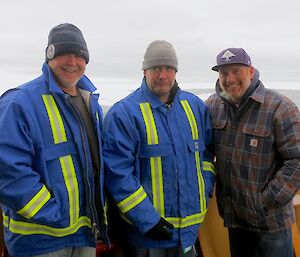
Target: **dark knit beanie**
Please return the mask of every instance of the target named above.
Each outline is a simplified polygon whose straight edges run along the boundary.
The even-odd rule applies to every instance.
[[[177,72],[178,70],[178,62],[175,50],[173,46],[169,43],[163,40],[156,40],[149,44],[145,53],[144,58],[142,69],[145,70],[155,66],[168,66],[173,67]]]
[[[53,28],[51,30],[48,37],[48,45],[46,49],[46,62],[53,59],[57,56],[67,54],[74,54],[82,57],[87,64],[89,61],[89,54],[86,42],[83,36],[81,31],[74,25],[68,23],[64,23],[56,26]]]

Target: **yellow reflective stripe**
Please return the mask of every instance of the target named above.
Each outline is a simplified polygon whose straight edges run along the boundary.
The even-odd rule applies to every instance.
[[[71,155],[67,155],[59,158],[60,163],[66,187],[68,193],[69,203],[69,208],[70,224],[76,223],[79,217],[79,194],[78,183],[74,166],[73,160]],[[67,140],[65,129],[62,118],[53,96],[51,95],[42,95],[43,100],[47,111],[53,136],[54,143],[56,144],[68,141]]]
[[[194,225],[199,224],[203,221],[206,213],[206,210],[203,212],[187,216],[183,218],[179,217],[165,217],[165,219],[169,222],[174,225],[174,228],[183,228]]]
[[[151,157],[150,160],[151,173],[152,183],[153,203],[154,208],[156,209],[161,216],[165,216],[164,201],[163,187],[163,183],[162,168],[161,157]]]
[[[158,144],[158,136],[154,119],[152,111],[149,103],[148,102],[146,103],[140,103],[140,107],[144,120],[146,127],[147,141],[148,145],[157,144]]]
[[[202,211],[206,210],[206,209],[205,186],[201,170],[201,163],[199,151],[195,151],[195,157],[197,173],[198,181],[199,192],[200,210]],[[181,102],[183,108],[188,119],[192,134],[193,141],[194,140],[198,140],[199,138],[198,133],[198,129],[195,117],[191,108],[187,100],[183,100],[179,101]]]
[[[36,224],[9,219],[9,220],[8,224],[4,224],[12,233],[24,235],[28,235],[41,234],[56,237],[63,237],[74,234],[75,233],[82,227],[86,226],[87,227],[91,227],[91,221],[88,217],[84,216],[82,216],[73,224],[67,227],[63,228],[55,228],[43,225]],[[3,214],[4,219],[8,221],[8,217]]]
[[[161,157],[150,157],[150,163],[152,183],[153,205],[158,212],[161,216],[165,216],[164,202],[163,185],[162,165],[161,161]],[[145,103],[140,103],[140,108],[142,113],[146,128],[147,141],[148,145],[158,144],[158,135],[156,127],[152,110],[149,102]]]
[[[128,224],[133,225],[133,223],[128,219],[126,215],[121,212],[119,214],[123,220],[127,222]]]
[[[193,112],[187,100],[182,100],[180,101],[183,107],[189,122],[192,133],[192,137],[194,140],[198,140],[198,129],[195,117],[194,116]]]
[[[36,193],[34,197],[20,210],[17,213],[27,218],[28,219],[32,218],[44,205],[50,198],[50,193],[45,186],[44,184],[43,187],[40,189],[38,193]]]
[[[107,225],[108,225],[108,217],[107,219],[108,208],[107,197],[105,197],[104,206],[103,205],[104,214],[103,212],[104,218],[104,224]]]
[[[200,166],[200,156],[199,151],[196,151],[195,154],[196,165],[198,181],[199,192],[200,206],[200,210],[203,211],[206,209],[206,205],[205,188],[204,180],[203,178]]]
[[[211,172],[215,175],[216,175],[215,166],[214,167],[213,163],[205,161],[204,160],[202,164],[203,166],[203,170]]]
[[[191,215],[187,216],[183,218],[179,217],[164,217],[168,222],[174,225],[174,228],[178,229],[179,228],[184,228],[190,226],[196,225],[202,223],[206,214],[207,210],[204,211],[204,212]],[[133,225],[133,223],[129,220],[125,214],[121,213],[120,214],[121,218],[127,222],[129,224]]]
[[[117,204],[117,205],[121,211],[121,212],[125,213],[127,212],[136,206],[140,203],[145,199],[147,195],[142,186],[132,194]]]
[[[54,97],[51,95],[42,95],[43,100],[47,111],[52,131],[54,142],[56,144],[67,141],[66,135],[62,119],[57,106],[55,102]]]
[[[6,227],[10,226],[9,225],[9,217],[4,214],[4,212],[2,212],[3,221],[3,225]]]
[[[60,157],[59,160],[61,165],[64,178],[68,194],[69,202],[69,206],[70,224],[73,224],[78,220],[79,216],[79,195],[78,184],[76,176],[76,174],[73,162],[71,155],[67,155],[69,156]]]

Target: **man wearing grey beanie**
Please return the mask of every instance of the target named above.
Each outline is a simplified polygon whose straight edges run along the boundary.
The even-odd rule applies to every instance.
[[[1,176],[0,180],[1,208],[3,212],[5,244],[11,256],[68,257],[82,256],[87,257],[95,257],[97,237],[106,238],[106,226],[104,210],[104,192],[103,187],[104,179],[101,135],[102,110],[98,103],[98,94],[92,94],[97,89],[84,74],[86,65],[89,61],[89,54],[86,42],[80,30],[73,24],[65,23],[56,26],[50,31],[46,51],[46,61],[43,65],[41,76],[21,86],[8,91],[0,99],[0,157]]]
[[[107,114],[104,123],[104,143],[103,147],[105,170],[105,182],[107,189],[119,208],[121,219],[119,230],[125,237],[120,241],[124,242],[124,256],[129,257],[195,257],[194,245],[198,235],[198,229],[206,213],[208,200],[212,193],[215,179],[215,171],[211,154],[212,132],[209,113],[205,104],[196,96],[180,89],[175,77],[178,70],[178,62],[175,50],[171,43],[161,40],[150,43],[145,53],[142,67],[144,74],[141,87],[114,105]]]

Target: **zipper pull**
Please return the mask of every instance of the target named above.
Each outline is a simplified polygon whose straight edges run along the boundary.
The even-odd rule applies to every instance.
[[[92,233],[94,234],[95,238],[96,242],[98,237],[99,231],[97,228],[97,224],[95,223],[93,223],[92,228]]]

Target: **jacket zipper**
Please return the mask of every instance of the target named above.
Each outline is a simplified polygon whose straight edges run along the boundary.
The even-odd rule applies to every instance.
[[[71,97],[68,95],[66,95],[67,105],[69,105],[73,112],[79,125],[82,142],[83,150],[84,150],[85,164],[86,164],[85,168],[86,172],[84,174],[89,191],[89,200],[88,200],[92,215],[92,232],[94,235],[97,242],[97,238],[99,231],[97,227],[97,221],[95,212],[94,207],[91,200],[92,198],[92,193],[91,186],[90,182],[88,178],[88,162],[87,158],[86,147],[84,139],[84,135],[83,130],[82,121],[75,108],[69,99]]]

